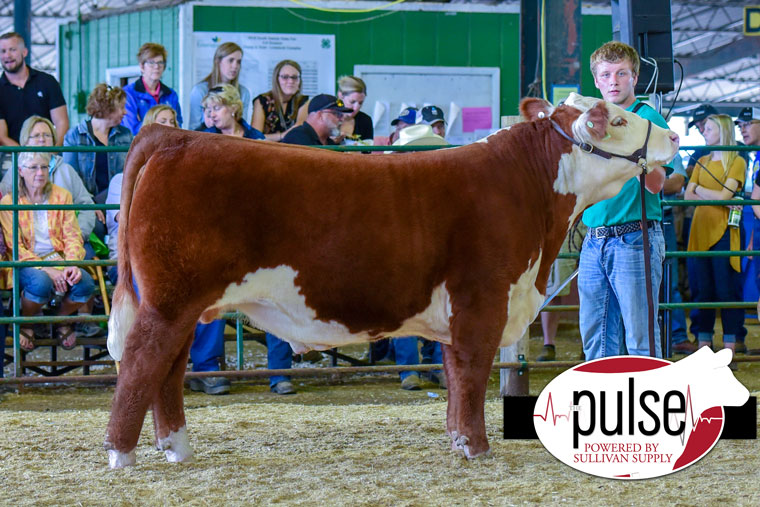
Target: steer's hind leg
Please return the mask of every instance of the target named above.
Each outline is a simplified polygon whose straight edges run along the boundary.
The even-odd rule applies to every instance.
[[[149,404],[154,401],[159,388],[165,381],[184,345],[193,322],[185,322],[183,326],[167,320],[143,303],[138,310],[135,321],[127,337],[106,435],[105,447],[109,455],[109,464],[113,469],[135,464],[134,452]]]
[[[188,440],[183,403],[184,376],[187,368],[188,353],[193,340],[193,333],[186,338],[184,346],[175,361],[165,381],[158,391],[152,407],[156,442],[157,449],[164,451],[168,462],[187,462],[192,460],[193,453]]]
[[[449,390],[449,404],[447,429],[452,439],[452,448],[463,451],[466,458],[474,458],[486,453],[489,449],[485,428],[484,405],[487,383],[500,337],[495,324],[489,328],[481,322],[465,323],[466,315],[460,314],[458,323],[452,337],[452,345],[448,347],[444,356]],[[484,315],[475,311],[472,315]]]

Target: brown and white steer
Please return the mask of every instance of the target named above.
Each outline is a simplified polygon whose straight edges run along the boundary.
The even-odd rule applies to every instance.
[[[105,442],[111,468],[135,464],[135,448],[147,409],[152,406],[157,444],[171,462],[191,459],[183,406],[183,379],[196,321],[211,321],[220,313],[237,308],[256,325],[291,343],[295,351],[323,349],[390,336],[416,335],[441,342],[449,390],[446,428],[455,448],[471,459],[488,451],[483,412],[486,386],[496,350],[518,340],[535,317],[544,297],[548,272],[572,223],[587,206],[614,195],[641,168],[619,157],[608,160],[584,152],[557,133],[548,115],[569,135],[613,153],[629,154],[644,145],[648,121],[603,101],[574,97],[576,107],[562,106],[553,111],[543,100],[525,99],[520,110],[529,121],[498,132],[475,144],[432,152],[370,156],[199,133],[153,125],[142,129],[131,146],[124,173],[119,232],[119,275],[109,327],[109,352],[121,365]],[[649,138],[647,162],[654,165],[672,159],[678,148],[678,136],[654,125]],[[133,275],[142,295],[138,304],[131,281]]]

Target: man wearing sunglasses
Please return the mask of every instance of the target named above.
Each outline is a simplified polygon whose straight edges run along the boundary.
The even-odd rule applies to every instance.
[[[345,106],[341,100],[331,95],[321,94],[314,97],[309,104],[307,118],[303,124],[290,130],[281,141],[288,144],[309,145],[332,145],[336,144],[329,138],[339,135],[339,129],[343,114],[349,113],[353,110]]]

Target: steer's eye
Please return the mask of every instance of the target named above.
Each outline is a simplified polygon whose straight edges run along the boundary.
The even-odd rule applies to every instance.
[[[615,127],[626,126],[627,122],[623,117],[617,116],[619,117],[615,117],[611,122],[611,125]]]

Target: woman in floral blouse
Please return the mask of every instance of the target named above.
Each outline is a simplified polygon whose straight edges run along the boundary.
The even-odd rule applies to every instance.
[[[280,141],[289,130],[303,123],[308,115],[307,106],[308,96],[302,95],[302,78],[301,67],[297,62],[290,60],[283,60],[275,66],[272,76],[272,90],[257,96],[253,102],[254,109],[251,122],[252,127],[264,133],[267,140]]]

